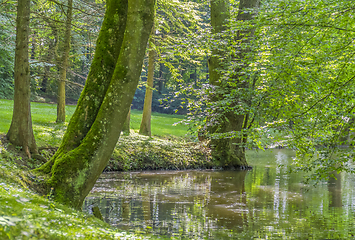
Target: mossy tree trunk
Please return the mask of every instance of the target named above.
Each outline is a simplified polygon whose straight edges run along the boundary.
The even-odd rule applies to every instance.
[[[154,41],[154,28],[153,28],[151,36],[149,53],[148,68],[148,74],[146,88],[144,103],[142,118],[141,124],[140,127],[139,134],[147,136],[151,136],[151,110],[152,106],[153,86],[154,81],[155,59],[155,50],[153,49]]]
[[[54,162],[50,168],[51,177],[48,181],[48,187],[53,188],[53,196],[55,200],[76,208],[81,208],[83,201],[93,186],[107,164],[119,137],[128,113],[138,82],[141,72],[144,55],[154,19],[154,0],[133,0],[123,1],[110,0],[106,2],[107,8],[104,21],[106,25],[102,27],[95,54],[96,64],[92,64],[100,74],[86,84],[85,88],[91,88],[91,92],[83,90],[76,112],[78,111],[76,118],[84,117],[85,127],[89,128],[84,136],[77,142],[74,134],[73,139],[65,137],[61,145],[68,146],[60,154],[55,157]],[[119,53],[117,58],[116,41],[112,41],[112,34],[117,37],[119,25],[114,22],[123,16],[126,20],[124,34]],[[108,73],[112,76],[105,92],[100,92],[101,86],[97,81],[106,78]],[[94,119],[88,121],[88,112],[94,107],[98,108]],[[109,58],[108,62],[110,66],[102,64],[103,58]],[[93,101],[92,105],[83,103],[83,99]],[[84,128],[74,128],[70,129],[76,132]],[[74,148],[68,151],[74,144],[79,144]],[[100,46],[104,42],[109,46]],[[100,101],[101,93],[105,95]],[[121,9],[126,6],[127,12]],[[110,68],[114,68],[113,74]],[[101,74],[107,75],[103,78]],[[80,136],[84,134],[79,131]],[[107,52],[108,47],[111,51]]]
[[[30,27],[29,29],[30,11],[30,0],[19,0],[18,3],[16,25],[16,38],[15,61],[14,73],[15,81],[14,102],[13,115],[11,124],[8,132],[7,137],[11,143],[17,146],[21,146],[23,150],[30,159],[31,157],[31,153],[37,153],[37,149],[32,127],[30,104],[30,77],[28,44],[29,40],[29,35]]]
[[[65,154],[79,146],[81,142],[89,131],[95,120],[113,75],[123,41],[127,18],[128,0],[108,0],[106,6],[106,11],[99,35],[97,40],[95,53],[86,82],[85,86],[78,101],[76,109],[70,121],[59,148],[53,157],[44,165],[38,169],[46,173],[50,173],[52,167],[56,159],[60,158]]]
[[[238,114],[232,110],[223,112],[218,118],[217,125],[215,122],[209,129],[210,133],[215,134],[222,133],[236,133],[233,137],[215,138],[211,139],[212,156],[221,163],[221,167],[226,168],[244,168],[248,167],[245,154],[245,144],[247,140],[247,135],[242,131],[247,128],[248,120],[248,115]],[[222,88],[225,94],[230,94],[233,89],[222,81],[222,70],[226,70],[226,67],[231,59],[227,59],[223,49],[215,48],[212,52],[212,56],[209,61],[210,84]],[[218,42],[218,35],[227,30],[226,24],[229,18],[229,4],[228,0],[213,0],[211,3],[211,25]],[[242,69],[247,61],[246,57],[247,53],[251,51],[247,46],[233,56],[233,60],[240,62],[241,68],[235,69],[234,80],[239,89],[248,87],[248,82],[243,79]],[[241,0],[239,4],[239,10],[237,20],[242,21],[247,21],[252,19],[252,12],[249,10],[255,8],[259,5],[259,0]],[[254,33],[253,29],[249,28],[243,32],[239,32],[236,41],[242,40],[242,42],[248,41],[252,38]],[[223,94],[215,95],[210,99],[213,101],[223,100]],[[235,103],[230,107],[233,109],[240,99],[236,99]]]
[[[57,117],[56,122],[65,122],[65,96],[66,96],[65,92],[66,78],[70,48],[71,32],[72,12],[72,8],[73,0],[68,0],[68,7],[66,15],[66,23],[65,30],[64,43],[63,54],[61,60],[61,65],[59,73],[58,93],[57,98]]]

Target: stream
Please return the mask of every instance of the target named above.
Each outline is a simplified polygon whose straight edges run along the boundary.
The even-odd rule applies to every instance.
[[[304,173],[289,173],[294,152],[284,149],[274,149],[263,151],[249,151],[247,155],[249,164],[254,168],[248,171],[225,171],[203,170],[171,171],[155,171],[103,173],[86,199],[83,206],[84,211],[90,213],[93,206],[99,206],[105,221],[114,226],[126,231],[178,239],[332,239],[348,239],[355,236],[355,176],[345,173],[335,174],[336,179],[332,177],[316,186],[303,184]]]

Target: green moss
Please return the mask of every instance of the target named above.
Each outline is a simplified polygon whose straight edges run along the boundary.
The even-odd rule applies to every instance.
[[[58,151],[65,154],[78,146],[90,129],[95,120],[111,80],[116,64],[119,53],[120,52],[123,39],[127,16],[127,1],[124,0],[111,1],[107,3],[107,9],[97,42],[95,53],[86,84],[78,102],[79,109],[77,108],[72,118],[68,127],[68,131],[65,133],[62,146]],[[54,159],[61,156],[54,156]],[[116,15],[120,17],[110,17]]]
[[[86,174],[90,167],[88,161],[91,157],[87,155],[91,154],[90,151],[85,150],[85,148],[76,148],[56,160],[52,168],[51,175],[52,175],[48,182],[49,186],[51,186],[54,190],[54,199],[59,202],[78,208],[78,203],[82,197],[83,193],[82,192],[83,184],[86,180]]]

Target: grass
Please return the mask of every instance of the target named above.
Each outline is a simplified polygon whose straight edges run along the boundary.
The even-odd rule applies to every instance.
[[[30,173],[23,160],[16,152],[8,149],[9,146],[0,141],[0,239],[93,239],[146,239],[151,237],[143,232],[128,233],[112,227],[108,224],[90,215],[67,207],[51,200],[49,196],[40,196],[27,187],[32,185],[31,182],[35,182],[38,178]]]
[[[32,120],[35,137],[38,145],[41,146],[58,146],[67,124],[75,110],[76,106],[74,105],[66,105],[66,123],[60,124],[55,123],[56,117],[56,105],[54,104],[32,102],[31,105]],[[184,116],[153,113],[151,122],[152,134],[153,136],[162,137],[176,137],[183,138],[187,136],[188,128],[186,125],[180,124],[174,125],[185,117]],[[0,133],[6,133],[10,127],[12,115],[13,101],[0,99]],[[143,111],[133,110],[131,112],[131,129],[137,132],[139,129]]]
[[[188,131],[188,127],[186,125],[180,124],[174,124],[183,120],[185,116],[177,115],[173,115],[157,113],[153,113],[152,115],[151,122],[151,127],[152,135],[157,136],[164,137],[168,136],[185,137]],[[139,129],[142,117],[142,111],[135,110],[131,110],[131,129],[138,131]]]

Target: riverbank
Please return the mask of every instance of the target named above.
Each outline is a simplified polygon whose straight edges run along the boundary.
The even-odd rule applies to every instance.
[[[173,170],[196,169],[210,169],[217,165],[212,160],[209,149],[206,142],[192,142],[182,138],[162,138],[142,136],[132,130],[129,136],[121,136],[112,155],[108,165],[105,170],[108,171],[122,171],[145,170]]]
[[[38,164],[33,160],[26,160],[18,149],[13,147],[5,142],[2,137],[0,141],[0,239],[105,239],[143,239],[150,238],[146,234],[141,232],[127,233],[114,228],[90,214],[86,214],[72,209],[51,200],[49,196],[40,196],[34,191],[30,189],[36,178],[30,170]]]

